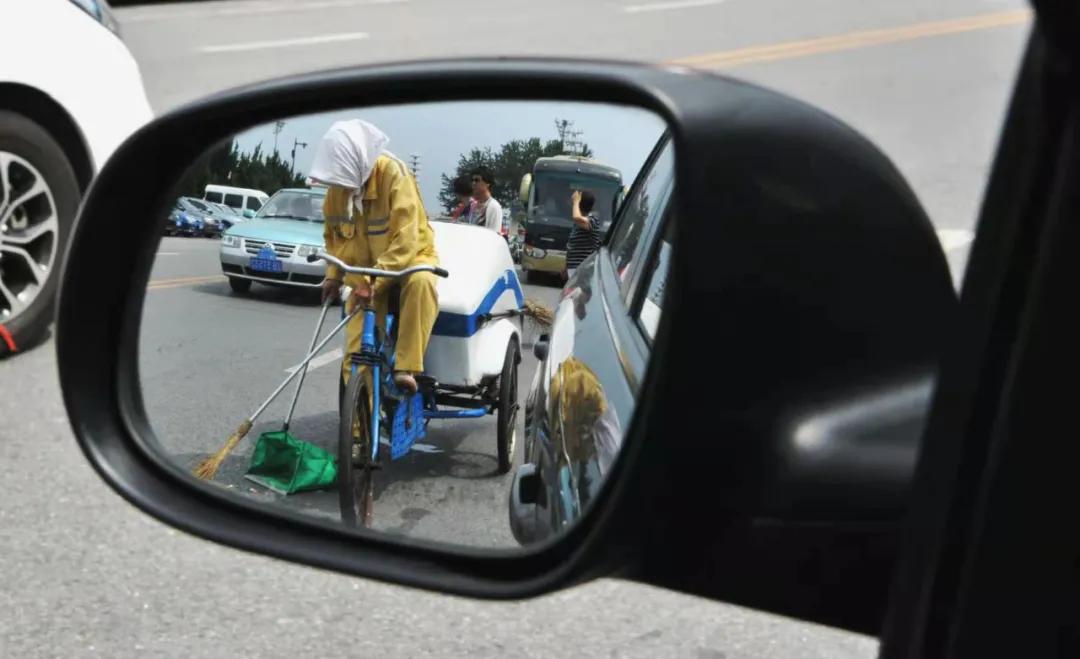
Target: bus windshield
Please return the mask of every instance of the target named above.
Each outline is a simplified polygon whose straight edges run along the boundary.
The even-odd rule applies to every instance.
[[[544,174],[536,177],[534,186],[535,196],[533,201],[535,210],[550,219],[562,219],[569,223],[571,215],[571,193],[575,190],[589,190],[595,195],[596,201],[593,211],[599,219],[602,227],[611,221],[615,208],[616,197],[621,187],[613,181]]]

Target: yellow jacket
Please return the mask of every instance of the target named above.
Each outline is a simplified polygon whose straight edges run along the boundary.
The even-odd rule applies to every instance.
[[[353,191],[344,187],[329,186],[323,208],[325,220],[324,238],[327,251],[349,265],[376,268],[394,271],[421,264],[438,265],[433,233],[421,199],[418,186],[404,163],[393,157],[382,154],[377,160],[363,192],[362,208],[354,208],[349,212]],[[378,295],[393,283],[391,279],[378,278],[373,292]],[[341,273],[336,266],[327,265],[326,278],[342,280]],[[344,277],[344,284],[356,288],[358,275]]]

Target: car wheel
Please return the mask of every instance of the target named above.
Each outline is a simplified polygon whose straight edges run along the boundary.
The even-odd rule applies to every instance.
[[[245,294],[250,291],[253,282],[251,280],[235,277],[230,277],[228,278],[231,290],[235,293],[241,294]]]
[[[58,143],[38,124],[18,114],[0,110],[0,324],[5,327],[17,349],[31,345],[42,336],[53,318],[53,303],[58,286],[59,260],[75,214],[81,194],[72,165]]]

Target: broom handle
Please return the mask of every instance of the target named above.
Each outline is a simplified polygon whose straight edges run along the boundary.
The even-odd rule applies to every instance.
[[[285,417],[285,426],[281,429],[288,433],[290,423],[292,422],[292,416],[296,409],[296,401],[300,400],[300,390],[304,385],[304,379],[307,375],[308,364],[305,362],[300,374],[300,379],[296,384],[296,391],[293,392],[292,402],[289,406],[289,412]],[[319,334],[322,330],[323,323],[326,319],[326,312],[330,307],[330,298],[326,298],[322,306],[322,313],[319,314],[319,322],[315,326],[315,333],[311,338],[311,345],[309,345],[307,350],[309,354],[315,347],[315,342],[319,340]]]
[[[269,397],[248,419],[252,424],[265,409],[288,385],[291,381],[305,369],[309,361],[316,356],[321,349],[343,328],[348,324],[348,322],[365,306],[358,304],[312,351],[308,354],[295,371],[288,376]]]

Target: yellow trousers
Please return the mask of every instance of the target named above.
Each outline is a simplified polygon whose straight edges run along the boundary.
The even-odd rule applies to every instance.
[[[436,289],[436,275],[429,272],[419,272],[411,275],[400,285],[399,312],[396,321],[398,328],[395,361],[395,370],[421,373],[424,369],[423,359],[438,312],[438,301]],[[342,365],[343,382],[348,383],[351,370],[350,354],[360,352],[364,317],[362,310],[346,326],[346,355]],[[375,299],[378,327],[385,328],[385,317],[388,305],[388,294],[381,294]]]

